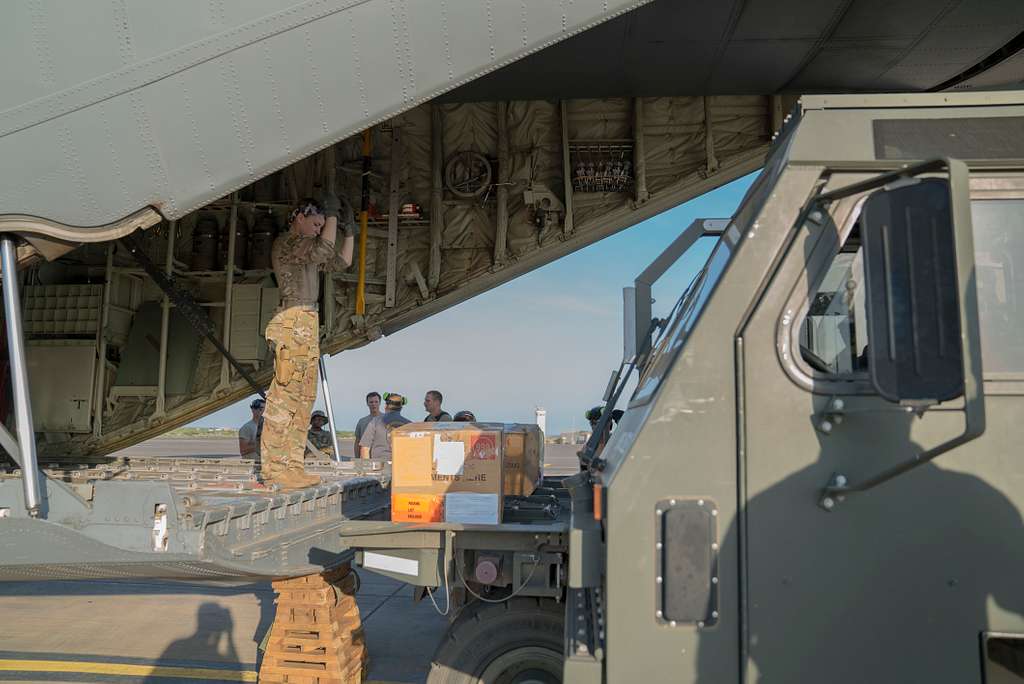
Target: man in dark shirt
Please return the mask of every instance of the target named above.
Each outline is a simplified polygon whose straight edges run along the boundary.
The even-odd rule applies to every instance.
[[[452,421],[452,417],[442,409],[443,395],[437,390],[431,390],[426,393],[424,401],[424,407],[429,414],[424,418],[424,422],[433,422]]]

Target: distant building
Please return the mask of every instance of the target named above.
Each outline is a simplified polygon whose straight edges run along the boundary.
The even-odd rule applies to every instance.
[[[563,432],[558,437],[558,443],[565,444],[584,444],[589,440],[591,433],[588,431],[575,431],[573,432]]]

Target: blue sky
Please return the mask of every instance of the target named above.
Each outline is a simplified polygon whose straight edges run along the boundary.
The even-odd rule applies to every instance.
[[[622,291],[693,219],[730,217],[754,178],[752,174],[670,210],[401,331],[359,349],[345,351],[328,360],[327,368],[339,430],[351,430],[359,417],[367,413],[363,398],[370,390],[402,392],[410,398],[403,414],[415,420],[423,418],[422,398],[427,389],[438,389],[445,395],[444,406],[449,412],[470,408],[480,420],[533,423],[535,406],[546,408],[549,435],[584,426],[585,409],[599,403],[609,377],[622,358]],[[654,316],[665,315],[708,255],[711,245],[698,244],[654,287]],[[192,423],[197,426],[238,427],[249,418],[247,399]]]

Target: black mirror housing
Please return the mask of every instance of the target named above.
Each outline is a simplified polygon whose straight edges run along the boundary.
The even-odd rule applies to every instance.
[[[872,383],[881,396],[891,401],[927,405],[960,397],[964,391],[964,373],[957,276],[957,244],[952,207],[950,182],[943,178],[905,179],[875,191],[864,202],[860,217],[863,246],[868,318],[868,362]]]
[[[860,217],[863,247],[868,318],[868,359],[873,386],[884,399],[920,408],[963,395],[964,431],[959,435],[856,483],[833,481],[823,489],[819,504],[832,511],[837,497],[867,491],[982,435],[986,425],[968,168],[964,162],[954,159],[933,159],[819,195],[817,201],[823,203],[868,192]],[[947,178],[920,177],[946,171]]]

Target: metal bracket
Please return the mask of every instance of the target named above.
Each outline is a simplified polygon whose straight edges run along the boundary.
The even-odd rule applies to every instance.
[[[919,416],[923,414],[924,406],[919,405],[905,404],[897,406],[892,406],[861,408],[849,408],[843,398],[832,396],[828,401],[826,405],[815,417],[814,425],[817,430],[827,435],[831,434],[837,426],[843,423],[846,416],[854,414],[880,413],[884,414],[899,413],[914,413]]]
[[[833,473],[826,488],[823,491],[819,498],[818,505],[826,511],[831,512],[837,504],[845,501],[845,495],[842,493],[847,486],[848,482],[847,478],[840,473]]]
[[[845,403],[843,399],[836,397],[831,397],[827,403],[825,408],[815,417],[815,423],[814,427],[819,431],[826,435],[831,434],[836,426],[843,422],[845,413]]]

